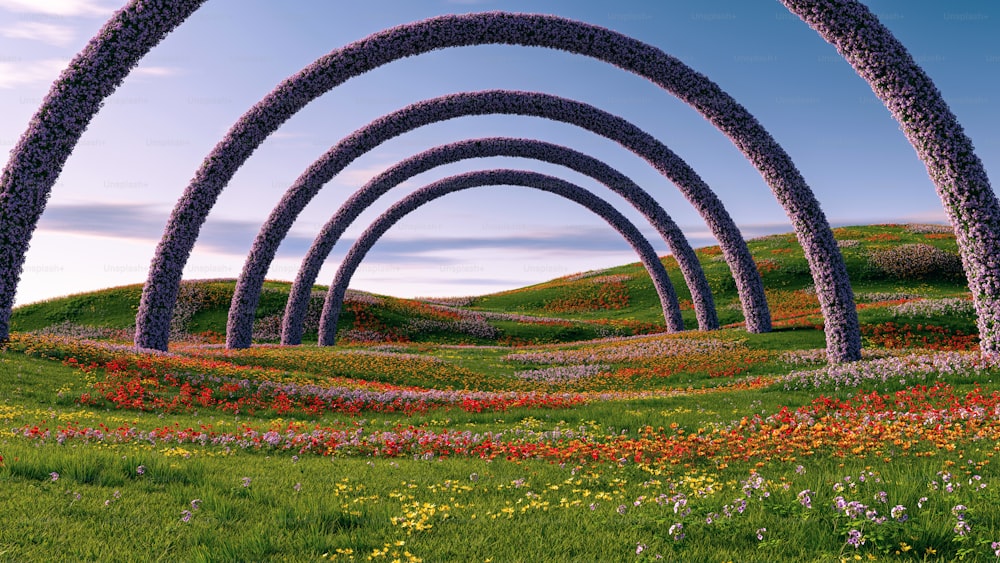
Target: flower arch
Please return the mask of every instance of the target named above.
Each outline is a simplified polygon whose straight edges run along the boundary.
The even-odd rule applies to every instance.
[[[735,143],[762,175],[791,220],[811,270],[826,323],[827,353],[835,362],[860,359],[860,333],[853,295],[842,256],[817,200],[786,152],[750,113],[712,81],[656,47],[607,29],[555,16],[496,12],[435,17],[378,32],[327,54],[284,81],[242,116],[209,154],[173,210],[150,267],[136,320],[136,345],[143,348],[166,349],[169,336],[168,328],[183,269],[210,209],[237,169],[265,138],[310,101],[351,78],[395,60],[441,48],[488,44],[506,44],[554,48],[601,60],[647,78],[694,108]]]
[[[976,308],[982,353],[1000,356],[1000,204],[970,140],[932,81],[893,34],[861,3],[851,0],[781,0],[786,7],[801,18],[837,49],[884,103],[925,165],[954,231]]]
[[[383,31],[330,53],[285,82],[241,118],[208,157],[179,202],[154,257],[137,320],[137,345],[166,349],[166,334],[145,327],[167,327],[179,285],[180,273],[210,208],[236,169],[273,130],[311,100],[349,78],[396,59],[444,47],[494,43],[551,47],[600,59],[650,79],[690,105],[726,134],[760,171],[787,212],[809,262],[825,318],[828,356],[836,362],[860,358],[860,332],[846,269],[821,209],[787,154],[746,110],[707,78],[653,46],[606,29],[554,16],[496,13],[435,17]],[[832,42],[893,112],[930,172],[954,227],[976,305],[984,353],[1000,354],[1000,207],[971,143],[931,82],[891,33],[858,0],[781,0],[792,11]],[[204,2],[200,0],[134,0],[114,15],[57,80],[13,152],[0,181],[0,340],[8,338],[10,312],[28,244],[61,167],[104,98],[111,93],[146,52]]]
[[[509,138],[472,139],[435,147],[403,160],[375,177],[348,199],[323,227],[303,261],[287,301],[283,322],[281,344],[286,345],[300,344],[312,287],[324,262],[346,228],[377,199],[396,186],[416,175],[442,165],[472,158],[503,156],[529,158],[566,166],[578,172],[592,177],[623,197],[646,217],[662,236],[676,259],[690,289],[700,330],[714,330],[719,326],[713,298],[703,271],[694,251],[683,234],[663,208],[644,190],[618,171],[599,160],[566,147],[536,140]],[[250,346],[254,309],[241,316],[231,309],[230,318],[245,319],[241,326],[231,326],[227,334],[227,345],[232,348]],[[242,342],[229,337],[231,332],[246,337]]]
[[[419,102],[383,116],[347,136],[318,159],[295,181],[275,207],[256,237],[239,279],[231,308],[237,314],[226,332],[236,335],[234,344],[249,345],[249,332],[235,332],[237,326],[246,327],[252,320],[266,272],[281,242],[302,210],[323,186],[352,161],[384,141],[421,126],[461,116],[489,114],[510,114],[536,116],[576,125],[612,140],[644,159],[675,184],[701,215],[718,241],[735,280],[749,332],[765,332],[771,329],[771,320],[760,275],[740,231],[717,196],[687,163],[654,137],[626,120],[585,103],[542,93],[498,90],[452,94]]]
[[[654,249],[631,222],[608,202],[571,183],[549,175],[522,170],[496,169],[454,175],[430,184],[412,192],[390,207],[367,228],[347,253],[328,291],[320,321],[319,345],[335,345],[337,326],[344,296],[351,278],[370,248],[401,218],[425,204],[448,194],[480,186],[519,186],[530,187],[558,195],[582,205],[604,219],[622,235],[636,251],[652,279],[659,295],[668,331],[673,332],[684,330],[676,295],[668,276]]]

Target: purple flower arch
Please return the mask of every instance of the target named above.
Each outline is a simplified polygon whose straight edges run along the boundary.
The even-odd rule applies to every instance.
[[[845,265],[827,221],[815,197],[785,151],[747,110],[721,89],[718,85],[658,48],[611,30],[555,16],[491,12],[435,17],[381,31],[329,53],[286,80],[239,119],[208,156],[175,207],[152,261],[136,320],[136,345],[143,348],[166,349],[169,337],[168,328],[183,269],[209,211],[236,170],[270,133],[312,100],[349,79],[394,60],[442,48],[488,44],[507,44],[547,47],[593,57],[645,77],[693,107],[734,142],[764,178],[790,218],[811,269],[826,324],[827,352],[834,362],[860,359],[860,333],[854,300]]]
[[[781,0],[786,7],[801,18],[837,49],[886,105],[925,165],[955,232],[977,313],[982,353],[1000,356],[1000,205],[970,140],[932,81],[915,61],[905,48],[865,6],[853,0]]]
[[[233,173],[272,131],[311,100],[350,78],[397,59],[445,47],[485,44],[512,44],[548,47],[597,58],[645,77],[689,104],[729,137],[762,174],[791,219],[811,268],[826,322],[827,348],[831,360],[844,361],[860,358],[860,337],[855,308],[845,266],[821,209],[787,154],[748,112],[713,82],[655,47],[610,30],[554,16],[496,13],[436,17],[382,31],[324,56],[283,83],[243,116],[209,155],[174,210],[153,261],[137,319],[136,345],[163,349],[182,270],[208,212]],[[929,170],[954,227],[977,308],[983,351],[995,355],[1000,347],[1000,224],[1000,207],[968,139],[931,82],[887,29],[861,4],[852,0],[782,0],[785,5],[833,43],[889,107]],[[14,150],[0,180],[0,341],[9,335],[9,317],[27,246],[58,173],[79,137],[102,102],[147,51],[202,4],[204,0],[134,0],[111,18],[57,81]]]
[[[201,5],[205,0],[134,0],[114,14],[71,62],[55,82],[11,153],[0,180],[0,341],[8,340],[10,315],[29,243],[54,185],[65,163],[92,118],[99,110],[105,98],[113,93],[141,58]]]
[[[405,159],[373,178],[346,201],[323,227],[303,261],[289,296],[283,321],[281,343],[285,345],[300,345],[312,287],[324,262],[346,228],[377,199],[396,186],[416,175],[442,165],[465,159],[496,156],[529,158],[565,166],[595,179],[623,197],[645,216],[662,236],[677,260],[691,293],[700,330],[718,329],[718,320],[709,285],[695,253],[681,231],[662,207],[644,190],[618,171],[597,159],[566,147],[536,140],[509,138],[482,138],[462,141],[436,147]],[[231,308],[227,344],[231,348],[248,347],[251,343],[254,309],[241,313]],[[233,319],[243,322],[234,327]]]
[[[328,291],[320,321],[319,344],[325,346],[335,344],[338,320],[344,297],[351,278],[370,248],[397,222],[406,215],[433,200],[458,191],[483,186],[519,186],[530,187],[558,195],[582,205],[604,219],[622,235],[636,251],[653,280],[659,296],[668,330],[673,333],[684,329],[675,292],[663,265],[653,248],[632,223],[609,203],[590,192],[571,183],[549,175],[522,170],[496,169],[459,174],[442,179],[412,192],[393,205],[374,221],[355,242],[346,255]]]
[[[761,278],[744,239],[720,200],[687,163],[654,137],[626,120],[584,103],[543,93],[495,90],[453,94],[419,102],[383,116],[347,136],[313,163],[284,194],[257,235],[237,284],[227,331],[234,347],[249,346],[250,334],[245,328],[252,320],[265,276],[281,242],[302,210],[324,185],[351,162],[384,141],[424,125],[462,116],[488,114],[510,114],[536,116],[573,124],[615,141],[644,159],[674,183],[699,212],[720,244],[724,256],[734,276],[749,332],[770,331],[771,321]]]

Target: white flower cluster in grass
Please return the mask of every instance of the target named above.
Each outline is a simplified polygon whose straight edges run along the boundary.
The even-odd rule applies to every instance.
[[[899,304],[890,308],[890,312],[897,317],[925,317],[949,315],[975,315],[975,309],[972,301],[960,298],[943,298],[939,299],[927,299]]]
[[[478,297],[468,296],[466,297],[419,297],[415,298],[416,301],[420,301],[427,304],[436,305],[441,305],[449,307],[465,307],[471,305]]]
[[[590,278],[590,282],[595,284],[612,283],[618,283],[630,280],[632,279],[632,276],[627,274],[614,274],[610,275],[598,276]]]
[[[847,248],[856,247],[860,245],[860,241],[855,239],[847,239],[843,240],[838,240],[837,243],[838,247],[843,248]]]
[[[590,270],[569,275],[562,278],[567,281],[577,281],[599,275],[607,271],[603,269],[601,270]]]
[[[736,342],[711,339],[668,338],[643,336],[645,337],[621,337],[589,342],[586,348],[547,350],[509,354],[502,359],[506,361],[543,364],[594,364],[608,362],[621,362],[683,354],[702,354],[731,351],[741,345]]]
[[[922,295],[902,292],[869,292],[867,293],[861,293],[857,294],[858,301],[872,303],[922,298]]]
[[[561,383],[575,381],[580,379],[597,375],[610,369],[607,365],[595,364],[583,365],[559,366],[547,368],[521,371],[514,374],[516,377],[532,381],[548,383]]]
[[[825,349],[808,349],[806,350],[795,350],[782,353],[779,359],[783,362],[795,365],[810,364],[824,364],[828,362],[828,357]],[[892,351],[888,350],[874,349],[864,349],[861,356],[865,359],[872,359],[886,357],[892,355]]]
[[[358,303],[373,306],[379,306],[383,304],[383,299],[379,297],[366,292],[349,289],[345,293],[344,302],[347,303]],[[325,299],[325,294],[319,292],[321,296]]]
[[[67,320],[35,331],[30,331],[30,334],[59,336],[77,339],[102,339],[131,340],[134,336],[134,329],[130,328],[126,329],[117,329],[105,327],[99,327],[80,325]]]
[[[941,375],[955,374],[959,375],[964,374],[970,377],[980,377],[983,371],[998,367],[997,361],[985,358],[977,352],[940,352],[940,353],[887,357],[833,365],[810,371],[794,371],[780,379],[786,390],[821,388],[829,388],[836,389],[869,386],[874,382],[898,381],[901,386],[920,381],[927,381]]]
[[[932,224],[909,224],[905,227],[908,232],[915,234],[933,234],[954,233],[954,229],[950,225]]]
[[[385,342],[390,339],[385,335],[376,331],[370,330],[364,330],[348,329],[340,332],[338,338],[343,341],[352,342]]]

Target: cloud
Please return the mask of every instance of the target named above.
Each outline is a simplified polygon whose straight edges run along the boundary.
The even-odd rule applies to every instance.
[[[14,12],[66,17],[75,16],[98,17],[109,17],[117,7],[114,3],[102,2],[91,0],[0,0],[0,8]]]
[[[67,65],[69,61],[57,59],[43,59],[45,60],[8,62],[0,61],[0,89],[9,89],[32,84],[53,82]]]
[[[137,76],[144,76],[159,77],[176,75],[180,73],[180,69],[172,67],[158,66],[139,66],[130,74]]]
[[[392,238],[392,230],[373,247],[369,257],[380,262],[418,260],[427,263],[449,264],[456,260],[448,254],[472,250],[502,250],[533,253],[610,252],[629,251],[629,247],[617,233],[607,227],[567,226],[542,232],[522,232],[498,236],[406,237]],[[148,204],[61,204],[48,206],[39,221],[39,229],[118,238],[156,241],[160,239],[169,214],[166,210]],[[260,229],[260,223],[242,220],[209,218],[201,230],[197,245],[200,249],[222,254],[245,256]],[[313,242],[314,234],[301,235],[293,232],[282,243],[279,256],[287,258],[304,256]],[[346,250],[356,239],[344,237],[338,244],[338,249]]]
[[[76,34],[74,29],[68,26],[37,22],[20,22],[14,25],[0,28],[0,33],[5,37],[16,39],[23,39],[40,41],[51,45],[64,46],[71,44]]]

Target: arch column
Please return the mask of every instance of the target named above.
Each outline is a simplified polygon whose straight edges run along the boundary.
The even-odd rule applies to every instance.
[[[781,0],[784,5],[832,44],[884,103],[925,165],[954,231],[977,313],[982,353],[993,356],[1000,356],[1000,206],[981,161],[976,154],[972,143],[934,84],[905,48],[866,6],[854,0]]]

